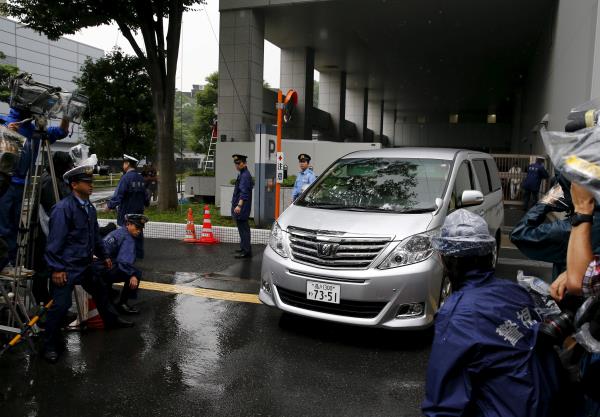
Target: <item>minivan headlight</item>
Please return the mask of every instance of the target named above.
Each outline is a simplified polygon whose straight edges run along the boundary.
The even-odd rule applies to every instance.
[[[270,235],[269,240],[269,245],[276,253],[285,258],[289,257],[285,240],[285,235],[278,223],[274,222]]]
[[[408,237],[400,242],[397,246],[378,267],[380,269],[389,269],[404,266],[421,262],[429,258],[434,252],[431,242],[432,237],[438,234],[438,230],[434,230],[419,234]]]

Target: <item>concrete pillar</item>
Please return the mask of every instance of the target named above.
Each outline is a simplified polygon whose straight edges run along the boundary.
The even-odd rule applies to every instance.
[[[346,117],[346,72],[321,72],[319,84],[319,108],[329,113],[331,117],[332,125],[332,131],[331,133],[332,139],[343,141],[344,137],[343,124]]]
[[[314,86],[314,49],[310,48],[281,49],[280,84],[284,95],[290,89],[296,90],[298,94],[298,105],[294,112],[292,119],[283,129],[283,137],[291,139],[301,139],[312,140],[312,117]]]
[[[390,142],[390,146],[393,147],[394,145],[394,137],[395,131],[394,127],[395,121],[395,109],[391,108],[385,108],[383,114],[383,135],[388,137]]]
[[[348,89],[346,93],[346,119],[356,125],[357,133],[356,141],[363,141],[365,131],[367,128],[366,118],[368,114],[368,89]]]
[[[381,107],[381,100],[370,100],[368,103],[368,117],[367,128],[373,131],[373,137],[374,141],[379,142],[379,138],[381,131],[381,114],[382,116]]]
[[[219,88],[218,111],[219,137],[228,141],[253,141],[257,124],[262,122],[263,69],[264,43],[264,18],[261,11],[257,9],[241,9],[243,10],[225,11],[220,12],[220,42],[221,52],[219,58]]]

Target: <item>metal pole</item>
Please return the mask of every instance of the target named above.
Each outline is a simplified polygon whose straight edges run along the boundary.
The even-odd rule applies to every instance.
[[[281,152],[282,146],[282,132],[283,114],[283,110],[282,106],[283,102],[283,95],[281,90],[278,90],[277,103],[278,103],[277,110],[277,131],[276,152]],[[281,184],[276,181],[275,196],[275,219],[279,218],[280,210],[280,188]]]

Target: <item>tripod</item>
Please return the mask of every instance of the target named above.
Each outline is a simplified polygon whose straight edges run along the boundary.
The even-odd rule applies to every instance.
[[[36,146],[35,141],[39,141],[39,147],[38,158],[32,160],[25,181],[17,235],[17,252],[14,266],[6,268],[0,272],[0,293],[9,310],[8,319],[6,325],[0,325],[0,331],[11,334],[21,335],[27,342],[32,351],[36,352],[31,336],[37,334],[39,330],[35,324],[30,325],[31,321],[30,313],[36,305],[35,299],[32,292],[32,281],[34,273],[32,267],[35,254],[35,247],[34,243],[37,237],[38,228],[34,227],[37,223],[41,189],[41,178],[46,158],[52,183],[55,201],[59,202],[59,196],[50,146],[46,131],[47,125],[47,119],[42,116],[34,116],[36,127],[32,145]],[[19,122],[19,124],[31,122],[32,118]]]

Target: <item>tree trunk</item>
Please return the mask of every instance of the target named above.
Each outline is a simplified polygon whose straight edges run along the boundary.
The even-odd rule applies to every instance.
[[[160,82],[160,86],[153,85],[154,106],[153,106],[156,123],[157,146],[159,178],[158,199],[159,209],[164,210],[178,207],[177,206],[176,177],[174,155],[173,151],[174,147],[174,121],[173,104],[168,104],[173,102],[174,96]]]

